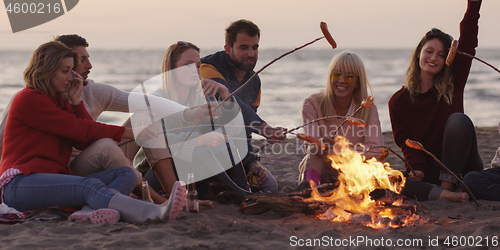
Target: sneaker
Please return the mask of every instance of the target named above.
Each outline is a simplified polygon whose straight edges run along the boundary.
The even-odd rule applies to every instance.
[[[119,212],[113,209],[106,208],[104,209],[99,209],[95,210],[88,206],[84,206],[80,211],[75,212],[68,217],[68,221],[76,222],[85,221],[89,222],[93,224],[100,224],[104,223],[113,224],[119,221],[120,217]]]

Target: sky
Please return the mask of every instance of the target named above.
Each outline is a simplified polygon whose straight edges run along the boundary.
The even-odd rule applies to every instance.
[[[222,49],[224,42],[224,30],[231,22],[242,18],[251,20],[258,25],[261,30],[260,48],[295,48],[322,36],[319,26],[320,21],[326,22],[332,35],[340,48],[413,48],[427,31],[434,27],[439,28],[458,39],[460,22],[467,6],[467,0],[255,0],[251,1],[225,0],[202,1],[198,0],[183,1],[165,0],[80,0],[75,7],[64,15],[49,22],[27,30],[16,33],[12,33],[7,14],[2,4],[0,14],[0,50],[34,50],[39,45],[50,40],[56,35],[76,33],[86,38],[89,42],[92,49],[165,49],[171,44],[180,40],[192,42],[203,49]],[[479,25],[479,48],[500,48],[500,0],[483,0]],[[325,40],[314,44],[309,48],[325,48],[329,45]]]

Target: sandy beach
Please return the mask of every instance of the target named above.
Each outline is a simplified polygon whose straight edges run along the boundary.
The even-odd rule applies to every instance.
[[[302,214],[282,216],[272,211],[257,215],[246,215],[240,212],[238,206],[215,203],[215,208],[195,214],[181,213],[176,220],[167,223],[159,222],[150,222],[138,225],[121,222],[111,225],[92,225],[88,223],[73,223],[65,220],[67,214],[49,213],[35,220],[14,224],[0,224],[0,249],[231,249],[286,249],[298,247],[305,248],[309,242],[317,248],[332,248],[339,244],[343,247],[373,249],[396,249],[398,244],[412,248],[428,248],[437,249],[455,246],[459,249],[482,245],[482,249],[496,248],[500,243],[500,202],[494,202],[479,200],[480,207],[473,203],[459,204],[443,199],[429,202],[418,202],[419,208],[432,218],[429,222],[421,226],[377,230],[360,225],[337,223],[315,219]],[[261,154],[263,164],[271,171],[278,181],[281,192],[286,193],[297,187],[298,164],[304,155],[295,139],[289,139],[286,144],[274,147],[274,155],[271,147],[266,147],[268,153]],[[500,136],[496,127],[476,128],[480,151],[485,167],[488,167],[500,142]],[[392,134],[385,132],[384,137],[385,144],[394,150],[400,151],[392,139]],[[387,158],[393,168],[402,169],[403,164],[395,155]],[[283,148],[287,144],[288,154]],[[53,220],[44,221],[45,217]]]

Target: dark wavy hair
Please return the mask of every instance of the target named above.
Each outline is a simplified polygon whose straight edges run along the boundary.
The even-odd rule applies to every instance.
[[[252,22],[248,20],[242,19],[239,20],[232,23],[226,28],[225,43],[230,45],[232,48],[236,40],[237,34],[243,32],[247,34],[248,36],[252,37],[256,35],[260,38],[260,30],[257,25]]]
[[[75,46],[83,46],[88,47],[89,45],[85,38],[75,34],[71,34],[69,35],[65,35],[57,36],[54,40],[62,43],[71,48]]]
[[[434,28],[426,33],[412,53],[410,64],[406,72],[405,79],[405,87],[409,90],[411,99],[414,100],[416,94],[420,92],[421,88],[421,81],[420,77],[421,69],[419,65],[419,56],[424,45],[429,41],[436,38],[443,44],[446,54],[447,54],[453,40],[453,37],[436,28]],[[434,85],[438,92],[438,102],[441,98],[445,99],[446,103],[451,104],[453,100],[453,79],[452,66],[444,64],[443,68],[434,77]]]

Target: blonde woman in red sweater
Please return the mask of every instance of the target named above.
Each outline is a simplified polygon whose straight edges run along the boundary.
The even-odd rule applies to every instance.
[[[176,183],[171,195],[171,199],[162,205],[156,205],[134,199],[128,196],[136,185],[136,178],[133,170],[127,167],[120,167],[82,177],[69,175],[68,164],[73,146],[81,150],[100,138],[111,138],[117,142],[122,138],[135,139],[131,129],[99,123],[92,120],[81,101],[83,78],[72,70],[79,63],[79,55],[60,42],[49,42],[40,46],[33,54],[24,75],[26,87],[17,94],[13,101],[6,125],[4,141],[3,158],[0,167],[0,184],[3,203],[20,211],[24,211],[56,206],[80,207],[86,206],[84,210],[71,214],[70,220],[85,220],[95,223],[114,223],[120,219],[134,223],[152,219],[169,217],[169,221],[175,218],[182,208],[185,200],[185,190],[181,182]]]

